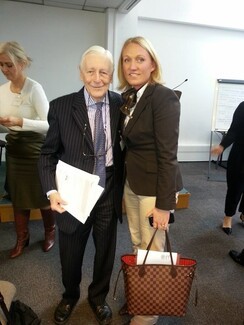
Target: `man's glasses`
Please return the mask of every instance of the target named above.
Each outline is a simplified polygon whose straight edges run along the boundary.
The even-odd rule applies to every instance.
[[[122,97],[124,101],[124,103],[122,107],[120,109],[124,115],[129,116],[131,115],[131,109],[135,106],[137,99],[137,90],[134,88],[130,88],[130,89],[123,93],[122,92]]]
[[[108,136],[107,138],[106,133],[104,130],[105,134],[106,141],[105,144],[105,152],[100,154],[94,155],[95,154],[85,153],[84,150],[84,143],[86,135],[87,124],[84,125],[84,126],[82,142],[83,153],[82,154],[83,156],[88,158],[91,157],[97,158],[102,156],[106,156],[106,155],[108,151],[112,147],[112,143],[108,148]]]

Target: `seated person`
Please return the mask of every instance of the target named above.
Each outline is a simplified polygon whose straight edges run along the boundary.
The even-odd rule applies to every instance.
[[[4,301],[8,310],[10,309],[10,306],[16,294],[16,288],[11,282],[5,281],[0,281],[0,292],[4,298]],[[5,316],[1,307],[0,308],[0,323],[1,325],[5,325],[7,324],[7,320]]]

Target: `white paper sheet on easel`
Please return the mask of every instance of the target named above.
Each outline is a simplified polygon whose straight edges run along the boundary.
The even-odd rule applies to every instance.
[[[168,252],[154,251],[150,250],[147,257],[145,264],[160,264],[171,265],[171,262],[170,253]],[[137,256],[137,265],[139,265],[143,264],[144,259],[147,252],[147,250],[144,250],[138,249]],[[173,263],[175,265],[179,264],[179,260],[180,256],[178,253],[172,253]]]
[[[104,189],[104,188],[98,185],[99,180],[99,176],[88,173],[82,170],[65,163],[63,161],[59,161],[57,165],[56,172],[56,180],[58,191],[63,200],[67,202],[67,204],[62,206],[62,207],[82,223],[86,223],[85,222],[89,216],[91,211],[99,198]]]

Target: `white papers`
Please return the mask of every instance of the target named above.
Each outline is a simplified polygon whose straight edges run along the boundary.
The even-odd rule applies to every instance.
[[[56,182],[59,194],[63,200],[68,203],[62,206],[62,207],[82,223],[85,223],[90,214],[90,213],[100,196],[103,191],[103,187],[98,184],[99,180],[99,176],[88,173],[82,170],[65,163],[63,161],[59,161],[57,165],[56,172]]]
[[[171,265],[171,262],[170,253],[168,252],[154,251],[150,250],[147,257],[145,264],[158,264]],[[147,252],[147,250],[144,250],[138,249],[137,256],[137,265],[139,265],[143,264],[144,259]],[[172,253],[173,263],[175,265],[177,265],[179,263],[179,259],[180,257],[178,253]]]

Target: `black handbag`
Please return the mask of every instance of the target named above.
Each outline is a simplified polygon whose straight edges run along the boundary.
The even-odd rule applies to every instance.
[[[41,324],[41,320],[40,320],[35,312],[29,306],[22,302],[18,300],[12,302],[10,308],[10,310],[8,310],[6,305],[4,301],[4,297],[0,291],[0,305],[7,320],[7,325],[37,325]]]

